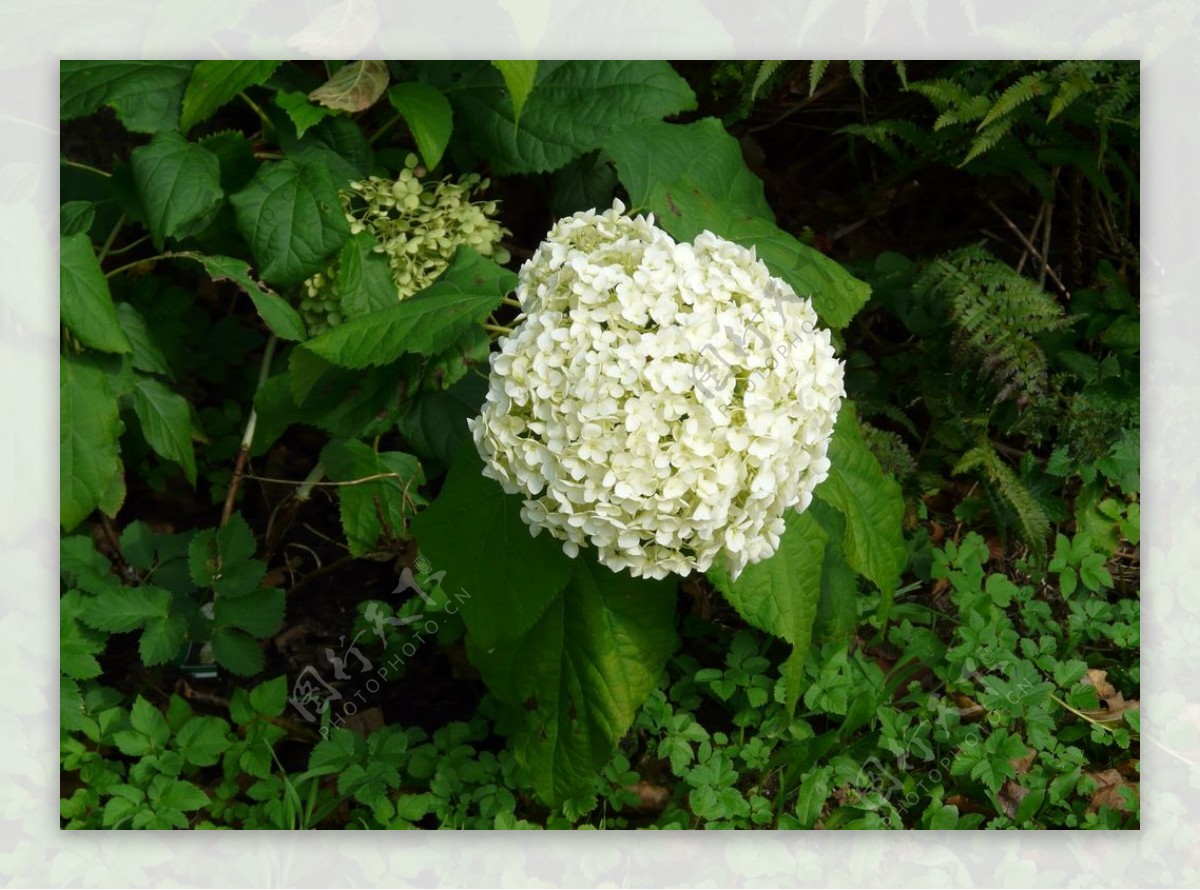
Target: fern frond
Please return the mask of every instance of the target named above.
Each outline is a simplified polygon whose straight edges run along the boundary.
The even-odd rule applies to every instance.
[[[924,96],[933,104],[936,110],[940,112],[950,108],[964,105],[972,100],[972,94],[959,84],[953,81],[946,79],[912,82],[907,89]]]
[[[1007,118],[989,126],[977,136],[967,154],[958,166],[962,168],[994,147],[1012,128],[1015,121],[1011,118]]]
[[[980,124],[978,129],[982,130],[994,122],[1010,114],[1022,105],[1045,92],[1049,73],[1045,71],[1038,71],[1021,77],[1001,94]]]
[[[809,96],[811,97],[815,92],[827,69],[829,64],[829,60],[815,60],[810,63],[809,76],[809,83],[810,87]]]
[[[749,98],[751,102],[755,101],[758,93],[775,74],[783,63],[781,59],[771,61],[761,61],[757,71],[750,91]]]
[[[1000,457],[988,442],[969,449],[960,459],[952,470],[952,475],[958,475],[976,470],[980,471],[993,490],[1011,511],[1015,519],[1019,535],[1030,547],[1038,558],[1044,557],[1051,528],[1048,516],[1036,497],[1020,478]]]
[[[849,71],[852,79],[864,95],[867,92],[865,82],[865,60],[852,60],[848,62]]]

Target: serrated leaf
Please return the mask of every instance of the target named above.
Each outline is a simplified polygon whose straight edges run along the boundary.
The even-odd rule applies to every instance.
[[[255,538],[248,524],[240,512],[235,512],[230,515],[228,522],[217,531],[217,548],[222,561],[222,565],[226,567],[245,562],[253,556],[257,549]]]
[[[519,126],[521,111],[529,94],[533,89],[537,72],[538,64],[537,60],[493,60],[491,64],[501,73],[512,100],[515,122]]]
[[[589,789],[597,771],[610,759],[620,738],[624,735],[677,643],[674,630],[675,582],[640,580],[600,567],[589,554],[572,561],[573,570],[565,589],[552,599],[539,619],[524,635],[499,642],[490,653],[483,645],[472,655],[490,689],[521,716],[520,726],[512,741],[514,751],[542,800],[552,805]]]
[[[95,544],[90,537],[83,535],[76,535],[63,538],[60,542],[60,572],[63,578],[69,585],[94,595],[104,595],[118,587],[120,583],[117,577],[113,575],[111,562],[96,550]]]
[[[208,528],[196,531],[189,543],[188,554],[189,574],[193,583],[199,588],[208,588],[212,586],[214,572],[219,571],[220,561],[216,545],[216,529]]]
[[[339,69],[326,83],[309,93],[309,98],[327,107],[350,113],[356,113],[371,107],[386,90],[390,77],[386,63],[375,60],[361,60],[348,63]]]
[[[351,232],[342,211],[333,177],[325,166],[314,164],[301,164],[286,160],[263,164],[246,188],[230,197],[240,232],[250,245],[264,279],[278,287],[291,287],[323,268],[328,257],[341,247]]]
[[[776,552],[773,556],[746,567],[735,581],[723,569],[714,567],[708,574],[714,585],[748,623],[792,643],[794,656],[785,672],[787,709],[793,710],[802,692],[803,663],[809,648],[821,593],[822,568],[828,537],[811,514],[790,512],[785,516],[786,528]]]
[[[425,166],[431,170],[437,167],[449,142],[453,127],[453,113],[450,103],[441,91],[427,84],[419,82],[400,83],[388,90],[388,101],[403,117],[411,132]]]
[[[280,61],[232,60],[199,61],[193,70],[182,101],[180,128],[185,133],[194,125],[208,118],[215,111],[247,88],[264,83],[283,62]]]
[[[122,467],[118,455],[117,440],[120,428],[117,401],[109,386],[108,375],[82,357],[63,355],[60,360],[60,517],[64,530],[71,531],[105,500],[114,483],[120,480]]]
[[[219,598],[239,598],[247,596],[257,591],[266,574],[266,564],[258,560],[249,560],[228,565],[223,565],[218,573],[214,574],[212,586]]]
[[[396,305],[354,318],[306,342],[302,348],[347,369],[390,364],[405,353],[431,355],[449,346],[464,328],[485,318],[515,285],[515,275],[467,247],[460,247],[450,266],[436,282],[417,295]]]
[[[139,694],[131,708],[130,715],[130,723],[133,730],[145,736],[156,750],[162,750],[169,738],[170,732],[164,713]]]
[[[128,130],[140,133],[150,133],[177,128],[185,86],[195,65],[193,61],[61,61],[60,66],[60,116],[64,120],[90,115],[104,105],[112,108]]]
[[[522,497],[504,494],[498,483],[482,475],[483,463],[471,440],[464,442],[436,501],[413,519],[412,525],[422,552],[435,566],[447,568],[447,584],[470,595],[459,607],[473,639],[485,650],[528,631],[567,582],[573,563],[563,554],[561,544],[545,533],[534,538],[520,516]]]
[[[664,61],[543,61],[538,64],[534,86],[522,108],[519,128],[512,99],[497,68],[485,62],[421,63],[422,78],[443,91],[449,99],[466,140],[502,174],[553,171],[578,156],[599,148],[611,132],[639,121],[657,119],[694,108],[697,100],[685,81]]]
[[[105,595],[86,599],[79,613],[79,619],[92,628],[108,632],[126,632],[134,630],[153,618],[167,616],[172,595],[167,591],[147,584],[137,588],[122,587],[109,591]]]
[[[229,724],[223,719],[213,716],[193,716],[184,723],[175,736],[175,744],[186,761],[196,766],[211,766],[216,764],[222,755],[232,744]]]
[[[62,321],[82,344],[104,352],[117,353],[129,353],[132,348],[120,325],[108,285],[87,235],[82,233],[60,238],[60,302]]]
[[[208,805],[211,801],[207,794],[190,781],[179,779],[172,779],[169,783],[165,784],[161,793],[155,802],[156,808],[160,813],[164,810],[191,811]]]
[[[870,287],[849,274],[840,265],[776,226],[760,180],[747,168],[738,143],[716,119],[708,118],[686,125],[649,121],[622,130],[605,139],[604,148],[615,160],[620,178],[636,208],[653,211],[659,224],[678,240],[691,241],[705,229],[755,251],[773,274],[785,280],[800,297],[810,297],[823,324],[840,331],[869,299]]]
[[[896,588],[907,559],[902,530],[904,503],[900,487],[893,477],[884,473],[862,438],[857,419],[848,405],[844,405],[835,427],[828,454],[831,465],[829,477],[816,488],[814,495],[841,512],[846,517],[846,532],[843,544],[849,565],[873,582],[885,597],[890,597]]]
[[[139,312],[129,303],[122,302],[115,305],[119,323],[131,346],[132,352],[132,364],[135,370],[171,377],[171,369],[164,355],[155,342],[147,324]]]
[[[179,654],[187,636],[187,621],[181,614],[172,614],[154,618],[147,621],[139,641],[139,655],[143,664],[148,667],[167,663]]]
[[[372,235],[366,232],[360,232],[349,240],[341,249],[336,279],[336,288],[339,295],[344,318],[352,318],[396,305],[399,301],[398,290],[386,255],[374,250],[378,243]]]
[[[235,598],[218,595],[214,605],[214,622],[217,627],[228,626],[238,628],[260,639],[271,636],[281,628],[285,612],[285,595],[282,590],[274,588],[257,588],[247,595]]]
[[[227,280],[231,281],[250,297],[260,316],[274,334],[283,339],[294,341],[305,340],[307,334],[302,318],[293,306],[250,274],[250,265],[244,261],[236,258],[223,256],[206,256],[191,252],[174,255],[193,259],[201,263],[212,280],[216,282]]]
[[[286,113],[296,129],[297,137],[302,138],[307,130],[327,117],[338,115],[337,110],[318,105],[310,101],[308,94],[301,92],[281,91],[276,94],[274,102]]]
[[[101,674],[101,668],[95,656],[103,652],[106,645],[106,636],[81,625],[75,617],[82,608],[84,598],[76,591],[70,591],[60,599],[60,670],[63,675],[78,680],[93,679]]]
[[[383,478],[338,488],[341,518],[352,556],[361,556],[372,551],[382,534],[393,540],[405,537],[407,524],[417,506],[425,501],[417,489],[425,480],[419,461],[411,455],[395,452],[378,453],[360,440],[332,440],[322,452],[320,459],[332,481],[344,482],[392,473],[399,478]]]
[[[156,379],[139,375],[136,379],[133,397],[133,405],[147,443],[162,457],[180,465],[189,483],[194,486],[196,481],[196,468],[192,437],[191,410],[186,400]]]
[[[130,161],[133,178],[140,197],[146,223],[155,246],[161,250],[166,238],[182,239],[205,227],[225,198],[220,183],[220,165],[217,157],[203,147],[189,142],[176,132],[166,131],[156,135],[149,144],[133,150]]]
[[[251,707],[257,714],[267,717],[276,717],[282,714],[286,706],[289,694],[286,675],[282,675],[273,679],[265,681],[250,691],[248,700]]]
[[[264,657],[258,642],[241,631],[233,629],[224,629],[214,633],[212,643],[214,656],[218,664],[233,673],[242,676],[252,676],[262,671],[264,666]]]

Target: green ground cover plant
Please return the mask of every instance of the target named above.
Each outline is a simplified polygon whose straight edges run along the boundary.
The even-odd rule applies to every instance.
[[[1137,828],[1139,821],[1139,505],[1138,64],[1118,62],[86,62],[61,63],[61,815],[64,828],[913,829]]]

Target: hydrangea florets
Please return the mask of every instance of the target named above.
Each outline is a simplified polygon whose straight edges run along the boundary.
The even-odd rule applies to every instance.
[[[801,299],[746,248],[704,231],[693,243],[678,243],[646,217],[628,218],[620,201],[611,210],[582,212],[559,221],[520,272],[517,294],[525,317],[491,357],[490,387],[481,414],[470,426],[487,474],[509,492],[525,496],[522,516],[535,535],[543,528],[561,541],[568,556],[590,543],[606,566],[651,579],[706,570],[723,554],[730,575],[776,552],[787,508],[805,509],[830,468],[827,449],[843,394],[843,368],[808,299]]]
[[[436,182],[423,180],[417,156],[410,154],[396,181],[373,176],[351,184],[338,195],[352,234],[369,232],[376,241],[373,251],[387,255],[400,301],[428,287],[446,269],[459,246],[466,245],[500,263],[508,262],[509,254],[498,244],[507,232],[493,217],[497,211],[496,201],[473,201],[475,193],[488,187],[489,182],[472,173],[456,181],[446,178]],[[304,296],[300,308],[313,335],[342,322],[341,294],[338,285],[339,262],[336,258],[325,270],[304,281]]]

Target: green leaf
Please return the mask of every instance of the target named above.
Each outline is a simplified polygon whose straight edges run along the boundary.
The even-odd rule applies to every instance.
[[[839,510],[846,518],[846,532],[843,544],[849,565],[874,583],[885,597],[890,597],[898,585],[900,576],[907,560],[902,531],[904,503],[899,485],[892,476],[884,474],[878,462],[863,440],[857,419],[847,403],[837,420],[828,454],[831,465],[829,477],[814,492],[815,496]]]
[[[87,235],[82,233],[60,238],[60,301],[62,321],[82,344],[104,352],[117,353],[129,353],[132,348],[120,325],[107,283]]]
[[[445,391],[421,392],[417,397],[406,402],[397,421],[398,430],[413,451],[423,458],[434,460],[443,467],[451,466],[462,444],[470,436],[466,420],[477,415],[484,400],[488,385],[486,380],[476,375],[469,375]]]
[[[133,150],[130,161],[133,178],[140,196],[146,223],[156,247],[161,250],[166,238],[182,239],[206,227],[224,200],[220,182],[220,165],[217,156],[200,146],[189,142],[176,132],[165,131],[156,135],[149,144]]]
[[[147,738],[155,750],[162,750],[169,739],[170,731],[164,715],[161,710],[139,695],[132,706],[130,714],[130,723],[133,729]]]
[[[156,379],[139,375],[136,379],[133,397],[133,405],[144,435],[148,443],[161,457],[179,464],[183,469],[188,482],[194,486],[196,481],[196,468],[192,437],[191,410],[186,400]]]
[[[341,247],[350,234],[332,175],[325,166],[318,164],[300,164],[287,160],[263,164],[246,188],[230,197],[240,232],[250,245],[264,279],[277,287],[290,287],[321,270],[329,256]]]
[[[192,73],[182,101],[180,128],[185,133],[194,125],[206,119],[219,108],[231,100],[248,87],[264,83],[282,63],[281,61],[245,61],[214,60],[198,62]]]
[[[215,632],[212,643],[214,656],[218,664],[235,674],[243,676],[251,676],[261,672],[264,666],[264,657],[258,642],[240,630],[224,629]]]
[[[193,716],[184,723],[175,736],[175,743],[186,761],[194,766],[211,766],[216,764],[222,755],[232,744],[229,724],[223,719],[213,716]]]
[[[357,113],[371,107],[386,90],[390,77],[386,62],[374,60],[361,60],[349,63],[340,68],[327,82],[310,93],[308,98],[329,108],[351,113]]]
[[[112,108],[128,130],[140,133],[152,133],[178,127],[184,88],[196,63],[190,61],[61,61],[60,66],[60,116],[64,121],[92,114],[103,105]]]
[[[211,801],[207,794],[190,781],[179,779],[172,779],[162,787],[161,793],[155,802],[156,808],[160,813],[164,810],[191,811],[208,805]]]
[[[465,327],[480,321],[498,306],[517,281],[514,274],[466,247],[458,250],[451,265],[435,283],[414,297],[391,306],[350,320],[306,342],[303,348],[335,364],[349,369],[390,364],[405,353],[431,355],[449,346]]]
[[[77,234],[88,234],[95,219],[95,202],[84,200],[75,200],[63,203],[60,209],[60,236],[65,236]]]
[[[276,105],[283,109],[296,128],[297,137],[302,138],[307,130],[327,117],[338,115],[336,110],[312,103],[306,93],[298,92],[281,91],[276,95],[274,100]]]
[[[257,588],[247,595],[239,597],[218,596],[214,605],[214,624],[219,627],[235,627],[261,639],[266,638],[278,632],[282,625],[285,612],[285,595],[282,590],[274,588]]]
[[[119,323],[132,348],[132,366],[137,370],[169,377],[173,373],[164,355],[155,342],[147,324],[139,312],[129,303],[116,303],[116,310]]]
[[[223,567],[228,567],[249,561],[258,548],[253,534],[248,524],[240,512],[234,512],[226,523],[217,533],[217,548],[221,558]]]
[[[447,94],[465,138],[500,174],[546,172],[559,168],[575,157],[599,148],[611,132],[639,121],[660,118],[694,108],[697,100],[685,81],[664,61],[541,61],[537,67],[534,86],[521,110],[521,126],[517,127],[513,99],[497,69],[485,62],[421,63],[422,78]]]
[[[373,550],[382,533],[392,541],[406,537],[407,523],[418,504],[424,502],[417,489],[425,481],[419,461],[411,455],[395,452],[378,453],[364,442],[353,440],[332,440],[322,452],[320,459],[332,481],[343,482],[391,473],[397,474],[398,478],[385,478],[337,488],[342,521],[352,556],[361,556]]]
[[[69,591],[60,599],[60,670],[63,675],[78,680],[91,679],[101,675],[101,668],[95,656],[103,652],[106,646],[106,635],[91,630],[81,625],[76,619],[76,615],[81,611],[84,599],[78,591]]]
[[[678,240],[691,241],[705,229],[754,250],[774,275],[783,278],[800,297],[810,297],[823,324],[840,331],[868,299],[871,288],[845,271],[840,265],[776,226],[760,181],[747,168],[739,145],[718,120],[707,118],[685,126],[650,120],[613,134],[604,142],[604,149],[614,158],[622,182],[627,188],[635,208],[653,211],[657,222]]]
[[[288,700],[288,688],[286,675],[282,675],[271,680],[264,681],[249,692],[249,704],[257,714],[267,717],[276,717],[282,715]]]
[[[531,628],[568,581],[573,563],[562,553],[561,544],[545,533],[534,538],[520,516],[522,497],[504,494],[498,483],[482,475],[483,464],[472,440],[464,442],[436,501],[412,521],[421,550],[436,567],[444,567],[448,573],[445,584],[456,590],[465,590],[470,598],[461,603],[461,612],[474,641],[486,651],[501,640],[519,637]]]
[[[791,511],[785,516],[786,528],[777,551],[769,558],[747,566],[735,582],[722,568],[709,570],[709,579],[749,624],[792,642],[794,656],[785,672],[787,709],[793,711],[802,692],[803,662],[807,656],[821,593],[822,566],[828,537],[812,515]]]
[[[501,73],[512,100],[515,122],[519,125],[521,111],[529,94],[533,89],[537,72],[538,62],[534,60],[493,60],[491,64]]]
[[[396,305],[399,301],[397,287],[386,256],[374,249],[379,244],[369,232],[361,232],[352,237],[343,247],[340,253],[336,284],[341,301],[342,313],[345,318],[352,318]]]
[[[211,588],[213,581],[213,574],[220,569],[220,561],[216,546],[216,529],[207,528],[196,531],[189,543],[188,552],[189,574],[193,583],[199,588]]]
[[[172,596],[168,591],[148,585],[137,587],[120,587],[100,596],[85,600],[78,616],[81,621],[92,628],[108,632],[126,632],[134,630],[152,618],[167,616]]]
[[[187,622],[183,615],[171,614],[166,616],[152,618],[147,621],[139,642],[139,652],[143,665],[148,667],[166,663],[173,659],[180,651],[185,641],[187,633]]]
[[[122,469],[117,447],[120,426],[116,399],[109,387],[108,375],[82,357],[63,355],[60,360],[60,517],[64,530],[71,531],[103,501],[115,482],[119,481]]]
[[[491,690],[520,716],[522,722],[512,741],[514,752],[542,799],[551,805],[590,789],[597,771],[608,762],[676,646],[673,622],[676,599],[674,580],[647,581],[608,571],[588,555],[575,560],[567,587],[549,603],[539,620],[520,637],[499,642],[490,652],[481,642],[473,656]]]
[[[73,535],[62,539],[60,543],[60,572],[63,578],[69,585],[91,594],[102,596],[119,587],[119,580],[112,572],[111,562],[96,550],[94,542],[90,537],[82,535]]]
[[[425,166],[430,170],[436,168],[449,142],[453,126],[453,115],[450,103],[441,91],[420,81],[397,84],[388,91],[388,101],[404,119],[412,133]]]
[[[302,318],[294,307],[279,295],[251,276],[249,264],[237,258],[222,256],[205,256],[195,253],[177,254],[201,262],[213,282],[230,280],[250,297],[260,316],[274,334],[283,339],[297,341],[306,339],[307,334]]]

